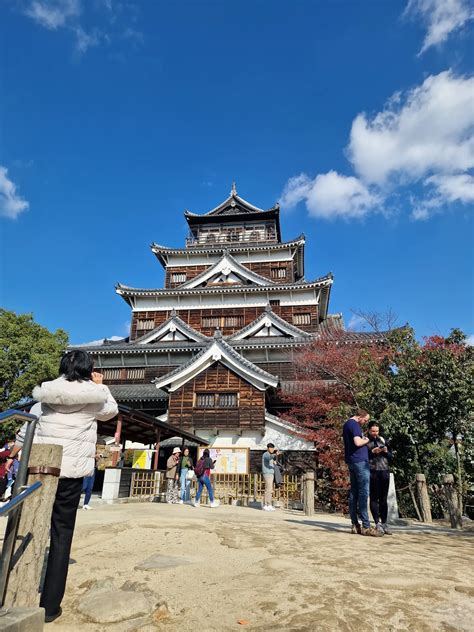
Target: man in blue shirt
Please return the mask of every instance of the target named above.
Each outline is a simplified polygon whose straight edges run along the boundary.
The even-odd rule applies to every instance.
[[[348,466],[350,477],[350,484],[349,507],[352,525],[352,533],[376,537],[382,534],[375,529],[371,528],[368,512],[368,505],[370,474],[368,452],[367,446],[369,439],[363,436],[362,425],[368,423],[370,416],[366,410],[360,410],[343,425],[343,436],[345,455],[345,461]],[[362,522],[362,527],[358,519],[359,514]]]

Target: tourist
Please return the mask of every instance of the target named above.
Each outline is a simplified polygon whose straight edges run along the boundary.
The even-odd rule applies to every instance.
[[[262,509],[265,511],[276,511],[272,504],[273,487],[275,475],[276,458],[278,455],[278,450],[276,450],[273,443],[268,443],[267,448],[262,457],[262,472],[265,484],[264,499]]]
[[[352,533],[368,536],[379,536],[383,534],[370,526],[368,511],[369,483],[370,477],[368,449],[369,438],[363,436],[361,425],[368,423],[370,417],[366,410],[361,410],[343,424],[343,436],[345,455],[345,461],[348,466],[350,477],[349,507],[352,526]],[[359,522],[359,514],[362,522],[362,527]]]
[[[97,455],[96,453],[95,460],[95,465],[93,474],[90,476],[84,477],[83,487],[82,490],[85,494],[84,502],[83,507],[84,510],[88,510],[92,509],[90,502],[94,485],[97,466],[98,461],[102,455]]]
[[[60,378],[44,383],[33,390],[33,396],[38,402],[30,411],[38,417],[34,443],[61,445],[63,449],[58,486],[52,512],[49,554],[40,605],[45,611],[45,622],[52,622],[62,614],[61,603],[64,595],[69,564],[69,558],[75,523],[84,477],[92,474],[94,470],[94,461],[97,439],[97,420],[106,421],[117,415],[118,407],[107,386],[102,383],[102,375],[93,371],[93,361],[89,354],[82,350],[67,352],[60,361]],[[26,429],[26,423],[19,432],[11,455],[13,458],[23,445]]]
[[[393,535],[387,524],[388,508],[387,500],[390,480],[390,471],[389,464],[392,459],[392,454],[384,438],[379,435],[380,429],[376,421],[369,423],[368,433],[369,441],[367,445],[369,456],[370,478],[370,508],[374,521],[377,530],[386,535]]]
[[[166,495],[166,502],[170,504],[178,503],[178,467],[181,455],[181,451],[179,447],[174,447],[171,455],[167,461],[166,478],[167,482]]]
[[[3,448],[0,452],[0,501],[2,501],[6,492],[8,484],[8,480],[7,475],[8,471],[7,466],[7,459],[10,455],[10,448],[7,442]]]
[[[207,488],[211,507],[216,507],[220,504],[214,499],[214,495],[210,478],[210,471],[215,468],[216,461],[211,459],[209,449],[206,448],[203,452],[202,456],[197,463],[195,468],[195,472],[198,482],[198,490],[195,498],[194,507],[200,507],[200,499],[204,486]]]
[[[189,448],[185,448],[181,459],[180,468],[180,503],[189,502],[190,500],[190,494],[191,478],[193,470],[193,461],[189,454]]]
[[[7,489],[4,496],[5,500],[9,500],[12,494],[13,488],[15,482],[19,467],[19,462],[20,452],[13,458],[13,462],[9,461],[8,465],[7,474]],[[15,443],[14,439],[8,442],[8,449],[11,451],[14,447]]]

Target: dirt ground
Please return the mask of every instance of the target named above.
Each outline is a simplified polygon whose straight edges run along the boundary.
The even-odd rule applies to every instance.
[[[269,513],[250,508],[223,506],[216,509],[154,503],[103,505],[96,503],[93,511],[79,510],[66,596],[63,602],[63,616],[45,629],[54,632],[97,632],[112,629],[116,632],[123,630],[216,631],[238,630],[385,631],[474,631],[474,532],[469,529],[459,533],[444,527],[425,528],[421,525],[394,528],[394,535],[381,538],[363,537],[349,534],[349,521],[325,513],[307,519],[301,513],[282,510]],[[119,623],[108,625],[92,623],[76,611],[92,582],[107,580],[117,589],[151,592],[156,601],[165,601],[171,614],[161,622],[142,627]],[[136,567],[148,559],[168,560],[169,567],[142,569]]]

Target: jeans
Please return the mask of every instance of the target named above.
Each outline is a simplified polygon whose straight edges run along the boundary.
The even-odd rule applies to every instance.
[[[61,478],[60,477],[54,503],[51,521],[50,544],[46,573],[39,607],[44,607],[47,615],[52,615],[57,613],[64,595],[69,565],[69,558],[78,507],[82,489],[83,479]]]
[[[90,501],[93,489],[94,482],[95,478],[95,470],[92,476],[84,477],[82,491],[85,492],[84,505],[88,505]]]
[[[368,512],[369,483],[370,479],[370,471],[368,462],[364,461],[348,465],[350,476],[350,484],[349,507],[352,524],[359,524],[358,515],[360,515],[363,527],[367,528],[371,527]]]
[[[187,479],[187,474],[190,469],[182,468],[180,475],[180,499],[186,502],[190,500],[190,491],[191,481]]]
[[[204,486],[206,486],[208,492],[210,503],[214,502],[214,496],[212,488],[211,482],[208,476],[201,476],[198,480],[198,489],[195,500],[196,503],[199,502]]]
[[[390,478],[390,474],[388,470],[370,471],[370,508],[375,524],[376,524],[380,521],[386,525],[388,512],[387,498],[389,489]]]

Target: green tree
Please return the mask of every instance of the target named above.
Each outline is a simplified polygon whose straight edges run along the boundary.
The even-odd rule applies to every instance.
[[[60,328],[54,333],[35,322],[31,314],[22,314],[18,315],[11,311],[0,309],[0,410],[5,410],[29,398],[34,387],[42,382],[57,377],[60,358],[66,348],[68,341],[68,334]],[[16,429],[4,424],[0,428],[0,442],[5,441]]]

